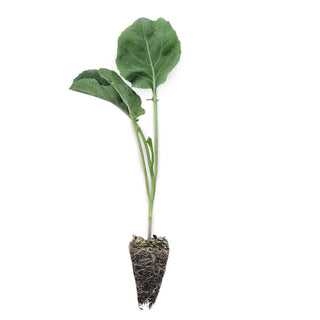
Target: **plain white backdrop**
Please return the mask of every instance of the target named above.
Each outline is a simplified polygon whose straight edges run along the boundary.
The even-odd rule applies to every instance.
[[[0,7],[1,40],[0,113],[0,320],[165,319],[270,320],[320,320],[320,152],[319,148],[320,136],[320,10],[319,1],[248,1],[106,1],[4,1]],[[68,90],[74,78],[83,70],[104,67],[114,70],[118,35],[139,17],[168,19],[182,41],[181,61],[159,89],[159,176],[154,215],[154,234],[168,237],[171,248],[167,269],[156,305],[150,312],[138,310],[128,245],[133,234],[145,236],[147,231],[147,200],[138,149],[130,122],[120,110],[104,101]],[[150,91],[136,90],[142,97],[146,115],[140,119],[146,135],[152,135]]]

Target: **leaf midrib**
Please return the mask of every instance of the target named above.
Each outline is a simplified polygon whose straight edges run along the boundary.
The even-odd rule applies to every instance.
[[[148,56],[150,62],[150,66],[152,71],[153,85],[153,92],[156,88],[155,73],[153,63],[151,57],[149,46],[147,39],[146,38],[145,31],[143,28],[144,38],[146,45]]]

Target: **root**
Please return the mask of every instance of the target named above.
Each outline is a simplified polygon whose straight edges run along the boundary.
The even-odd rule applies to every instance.
[[[168,241],[163,237],[155,237],[148,241],[141,237],[134,236],[132,241],[130,242],[129,247],[136,285],[139,308],[142,309],[145,305],[150,309],[156,300],[161,286],[163,276],[165,272],[169,251]]]

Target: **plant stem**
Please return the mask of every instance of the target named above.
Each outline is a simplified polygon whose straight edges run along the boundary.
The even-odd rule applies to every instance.
[[[158,170],[158,120],[157,101],[157,97],[155,85],[154,84],[153,91],[153,97],[152,97],[154,108],[154,166],[153,175],[151,175],[151,198],[149,202],[148,226],[148,240],[152,239],[151,238],[152,228],[152,222],[153,204],[155,196],[156,187],[156,183]]]
[[[152,154],[150,156],[149,147],[147,141],[140,127],[137,125],[138,129],[137,127],[138,133],[139,133],[144,144],[145,149],[147,157],[150,175],[152,178],[153,174],[153,168],[152,161],[150,157],[153,153],[153,148],[151,151]],[[151,145],[150,148],[151,150]]]
[[[132,120],[133,125],[135,130],[138,143],[143,166],[145,180],[146,188],[147,193],[149,201],[150,203],[150,197],[151,197],[149,184],[147,172],[146,168],[146,164],[143,151],[142,148],[141,142],[139,136],[139,130],[141,131],[140,127],[138,125],[135,120]]]
[[[155,179],[157,177],[158,167],[158,120],[157,101],[158,101],[157,98],[156,90],[154,87],[153,91],[153,95],[154,113],[154,143],[155,161],[155,167],[154,171],[155,175]]]
[[[148,236],[147,240],[150,241],[152,232],[152,221],[153,205],[155,196],[157,175],[158,169],[158,123],[157,100],[156,90],[157,89],[153,88],[153,95],[152,99],[154,107],[154,148],[151,143],[149,146],[142,130],[134,119],[132,121],[135,131],[138,142],[139,148],[140,153],[142,161],[145,180],[147,194],[149,203],[148,218]],[[142,148],[142,144],[144,146],[147,157],[147,161],[145,160],[145,156]],[[146,163],[148,164],[149,172],[149,177],[148,175]],[[150,151],[151,152],[152,160],[150,157]],[[140,143],[142,139],[143,144]],[[149,184],[149,179],[151,180]]]
[[[148,221],[148,236],[147,240],[150,241],[151,237],[152,229],[152,218],[153,204],[153,200],[151,199],[149,199],[149,204]]]

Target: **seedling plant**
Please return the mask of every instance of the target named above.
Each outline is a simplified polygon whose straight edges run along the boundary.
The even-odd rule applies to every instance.
[[[162,18],[153,21],[145,18],[140,18],[122,32],[118,40],[116,63],[120,76],[114,71],[104,68],[87,70],[79,74],[74,80],[70,89],[103,99],[115,105],[128,116],[133,126],[141,159],[148,200],[148,229],[147,238],[134,236],[129,246],[137,290],[139,307],[146,305],[150,307],[155,303],[165,270],[169,252],[168,240],[164,237],[152,236],[152,219],[158,171],[158,102],[157,87],[165,82],[169,73],[179,61],[181,52],[180,42],[170,23]],[[121,76],[136,88],[151,89],[152,95],[151,99],[153,106],[154,136],[147,138],[138,122],[138,118],[146,112],[141,106],[141,99],[135,91],[123,80]]]

